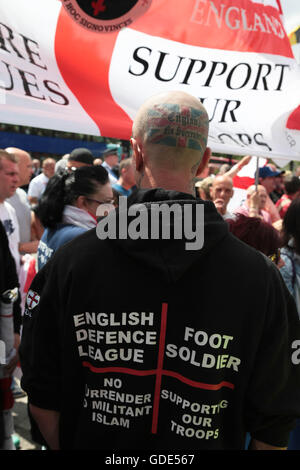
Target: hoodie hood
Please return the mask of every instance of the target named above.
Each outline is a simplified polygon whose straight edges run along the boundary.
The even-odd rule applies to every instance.
[[[113,237],[108,237],[110,242],[116,244],[118,249],[126,253],[128,257],[134,259],[163,277],[164,281],[175,282],[181,278],[190,267],[196,263],[202,262],[229,233],[227,224],[216,210],[213,202],[195,199],[192,195],[175,191],[170,191],[160,188],[154,189],[143,189],[135,191],[131,196],[122,199],[118,208],[100,221],[105,232],[111,233],[111,227],[115,228]],[[99,227],[98,223],[97,232],[99,239]]]

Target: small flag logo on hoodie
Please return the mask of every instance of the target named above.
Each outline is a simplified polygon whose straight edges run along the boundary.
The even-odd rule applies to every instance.
[[[30,310],[31,310],[37,306],[40,300],[40,296],[35,292],[33,290],[29,290],[28,293],[26,300],[27,305]]]

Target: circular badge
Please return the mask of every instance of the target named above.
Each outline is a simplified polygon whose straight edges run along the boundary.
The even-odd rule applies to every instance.
[[[70,17],[79,25],[90,31],[101,33],[108,33],[117,32],[126,27],[130,26],[134,21],[148,10],[151,4],[152,0],[123,0],[119,1],[113,0],[61,0],[64,8]]]

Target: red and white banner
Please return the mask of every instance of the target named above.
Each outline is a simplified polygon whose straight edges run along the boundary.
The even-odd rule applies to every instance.
[[[128,0],[120,2],[108,0],[0,0],[0,58],[1,122],[125,139],[130,138],[132,121],[140,105],[150,96],[158,92],[177,89],[188,92],[201,99],[208,111],[210,119],[209,144],[214,152],[242,155],[249,154],[270,158],[276,157],[288,160],[300,160],[300,67],[295,60],[282,21],[279,0]],[[112,6],[120,9],[116,20],[110,11]]]

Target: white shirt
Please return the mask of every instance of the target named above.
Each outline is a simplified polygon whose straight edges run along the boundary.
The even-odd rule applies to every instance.
[[[15,210],[18,221],[19,227],[20,242],[22,243],[31,242],[31,211],[26,192],[22,188],[17,188],[17,189],[14,195],[6,200]]]
[[[227,211],[226,212],[223,216],[222,216],[224,220],[231,219],[233,220],[237,217],[235,215]]]
[[[30,181],[28,189],[28,195],[29,197],[33,197],[39,199],[43,193],[46,188],[49,178],[43,173],[41,173]]]
[[[19,233],[19,226],[15,210],[8,202],[4,201],[3,203],[0,203],[0,220],[1,220],[5,230],[8,238],[9,246],[11,253],[15,260],[18,276],[20,272],[20,261],[19,244],[20,240]]]
[[[104,161],[102,164],[102,165],[107,171],[109,176],[109,180],[111,184],[112,185],[116,183],[117,183],[118,179],[119,178],[115,177],[112,171],[112,168]]]

